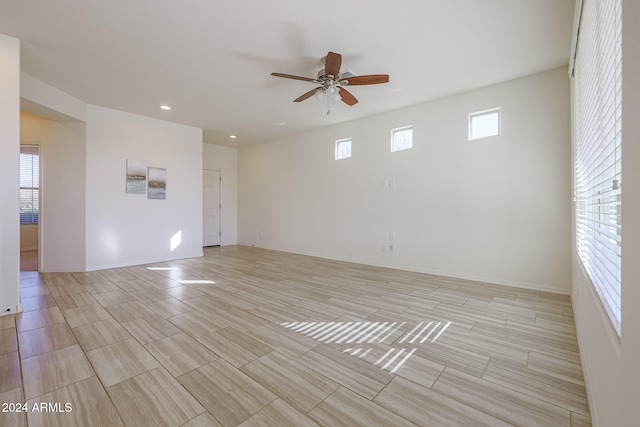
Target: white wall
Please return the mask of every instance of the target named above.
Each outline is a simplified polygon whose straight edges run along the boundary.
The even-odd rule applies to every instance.
[[[226,147],[207,143],[203,143],[203,169],[216,170],[220,171],[222,180],[221,185],[221,245],[233,245],[237,244],[237,205],[238,183],[238,153],[236,148]]]
[[[41,193],[42,201],[40,217],[40,224],[42,228],[42,243],[39,254],[41,258],[40,271],[46,272],[84,271],[85,263],[85,123],[77,121],[53,121],[25,112],[21,112],[21,140],[25,143],[38,143],[40,147],[41,165]]]
[[[20,129],[19,125],[20,99],[19,87],[20,77],[20,40],[0,34],[0,315],[15,313],[19,308],[20,301],[19,286],[19,161]]]
[[[593,425],[602,427],[617,426],[636,426],[640,417],[640,287],[640,170],[637,163],[640,158],[640,71],[640,49],[636,42],[640,37],[640,3],[635,0],[623,0],[623,52],[622,57],[623,83],[622,88],[623,116],[622,147],[623,153],[622,180],[622,308],[621,337],[617,336],[596,294],[588,280],[574,252],[572,297],[583,368],[589,396]]]
[[[22,74],[22,103],[25,108],[55,120],[42,122],[27,131],[31,139],[43,140],[43,194],[45,198],[43,202],[42,271],[81,271],[198,256],[202,255],[202,130],[87,104],[30,76]],[[149,166],[167,168],[167,200],[148,200],[145,195],[125,194],[125,168],[127,159],[145,160]],[[170,241],[180,231],[182,244],[172,250]],[[50,197],[66,201],[62,204],[47,201]]]
[[[428,103],[257,145],[239,148],[239,243],[324,257],[521,286],[568,294],[570,287],[570,167],[569,85],[566,69],[562,68]],[[500,137],[471,142],[467,140],[467,113],[493,108],[502,108],[502,133]],[[390,129],[407,125],[414,125],[414,149],[390,153]],[[334,140],[347,137],[353,140],[353,158],[334,161]],[[390,233],[395,233],[394,253],[383,253],[381,245],[390,243]],[[394,189],[383,189],[384,180],[393,180]]]
[[[202,256],[202,129],[162,121],[96,106],[90,104],[87,108],[86,140],[86,269],[91,270],[166,260]],[[166,200],[149,200],[145,195],[125,194],[126,159],[143,160],[150,167],[166,168],[167,178]],[[181,244],[171,251],[171,237],[181,233]]]

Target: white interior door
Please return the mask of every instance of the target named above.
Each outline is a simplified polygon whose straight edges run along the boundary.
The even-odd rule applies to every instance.
[[[221,211],[220,188],[221,184],[220,175],[220,171],[210,170],[204,170],[203,175],[203,246],[213,246],[220,245],[221,239],[220,213]]]

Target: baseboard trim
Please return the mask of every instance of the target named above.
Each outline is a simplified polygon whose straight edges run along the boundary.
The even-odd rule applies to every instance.
[[[543,284],[504,279],[477,275],[472,275],[456,272],[426,268],[416,268],[412,266],[408,266],[385,263],[373,262],[369,260],[364,260],[356,258],[338,257],[322,253],[302,252],[295,252],[254,245],[252,246],[270,250],[285,252],[344,262],[349,262],[358,264],[413,272],[447,277],[473,281],[484,283],[513,287],[561,295],[570,295],[571,291],[570,287],[564,288],[558,288]],[[253,245],[243,245],[247,247]]]
[[[174,261],[184,259],[202,257],[204,254],[202,250],[198,253],[192,254],[179,257],[165,257],[149,259],[144,259],[132,261],[125,261],[125,262],[109,264],[93,266],[87,266],[84,271],[88,272],[91,271],[96,271],[108,269],[134,266],[157,263],[164,262]]]
[[[0,307],[0,317],[3,316],[15,314],[22,312],[22,304],[16,304],[18,305],[4,307]]]

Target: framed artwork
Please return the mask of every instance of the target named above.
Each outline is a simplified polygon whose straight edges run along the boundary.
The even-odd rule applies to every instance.
[[[160,199],[164,200],[166,197],[166,168],[149,167],[148,170],[148,199]]]
[[[145,161],[133,160],[127,160],[126,167],[126,193],[131,194],[145,194],[146,190],[147,170],[147,165]]]

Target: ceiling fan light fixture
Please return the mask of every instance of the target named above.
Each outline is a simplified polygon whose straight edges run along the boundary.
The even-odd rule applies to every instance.
[[[327,114],[329,114],[333,104],[338,105],[342,102],[350,106],[352,106],[358,103],[357,98],[349,91],[344,87],[355,85],[355,86],[388,83],[389,77],[387,74],[357,75],[350,70],[342,72],[340,70],[342,63],[342,56],[334,52],[329,52],[322,60],[325,67],[317,72],[317,76],[315,79],[306,77],[280,73],[271,73],[272,76],[310,82],[320,86],[307,92],[295,99],[294,102],[301,102],[313,96],[320,102],[325,98],[327,105]]]
[[[337,103],[335,104],[339,105],[339,101],[341,101],[341,97],[339,91],[336,89],[327,96],[330,96],[332,102]]]

